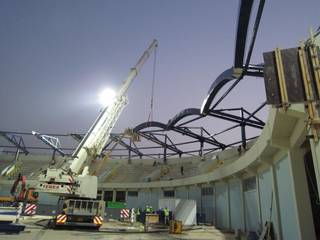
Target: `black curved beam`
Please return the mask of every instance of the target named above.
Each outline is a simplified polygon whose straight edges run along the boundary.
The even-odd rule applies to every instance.
[[[238,17],[237,30],[236,40],[235,51],[234,67],[237,68],[242,68],[243,66],[243,62],[245,50],[247,34],[250,18],[252,9],[253,1],[254,0],[241,0]]]
[[[200,111],[200,109],[196,108],[189,108],[181,111],[177,114],[171,119],[168,122],[167,127],[170,128],[174,126],[177,122],[184,118],[188,116],[197,115],[197,116],[201,116]]]
[[[153,127],[161,128],[162,129],[167,130],[167,125],[160,122],[152,121],[150,122],[145,122],[138,125],[134,128],[133,129],[134,132],[138,132],[142,130],[143,129]]]
[[[262,14],[265,2],[265,0],[260,0],[260,1],[256,17],[253,29],[253,31],[250,45],[249,47],[247,56],[244,68],[244,75],[246,75],[250,62],[254,46],[255,42],[259,27]]]
[[[210,106],[213,100],[220,90],[225,85],[232,80],[236,80],[235,79],[240,77],[242,73],[242,71],[238,71],[232,67],[231,67],[220,74],[215,81],[214,81],[209,90],[207,96],[203,102],[201,108],[200,114],[203,115],[207,115],[210,109]]]
[[[201,107],[201,115],[207,115],[209,111],[211,103],[217,94],[223,86],[232,80],[236,80],[223,95],[214,105],[212,108],[213,110],[229,93],[239,82],[244,76],[244,75],[260,77],[263,77],[263,67],[250,67],[249,65],[255,41],[261,18],[265,0],[260,0],[260,2],[254,26],[253,33],[249,50],[245,65],[243,64],[247,34],[252,8],[253,0],[242,0],[240,6],[238,20],[237,34],[236,41],[235,52],[234,67],[228,69],[218,76],[218,77],[211,86],[209,90],[208,94],[203,103]]]

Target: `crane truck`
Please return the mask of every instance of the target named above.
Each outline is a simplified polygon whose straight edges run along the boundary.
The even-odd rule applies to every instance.
[[[76,226],[90,226],[98,228],[102,225],[105,205],[103,201],[96,200],[97,196],[98,184],[97,176],[90,175],[90,164],[101,154],[104,147],[110,137],[111,132],[123,109],[128,102],[126,93],[133,80],[137,76],[145,62],[157,46],[157,41],[154,39],[150,45],[139,59],[135,66],[131,70],[127,78],[117,92],[112,103],[103,108],[94,122],[71,156],[65,160],[60,168],[49,167],[40,174],[36,188],[38,192],[43,192],[58,195],[60,204],[62,210],[57,212],[54,221],[55,226],[61,225]]]

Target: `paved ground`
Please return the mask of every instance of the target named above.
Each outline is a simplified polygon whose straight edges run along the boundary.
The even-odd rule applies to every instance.
[[[224,234],[213,227],[196,227],[192,230],[183,231],[183,234],[168,234],[166,230],[161,230],[157,232],[144,233],[141,226],[137,225],[130,227],[120,223],[112,222],[104,223],[100,231],[80,230],[57,230],[47,229],[35,224],[36,220],[27,220],[21,221],[27,226],[24,232],[22,232],[18,235],[0,234],[0,239],[7,240],[83,240],[87,239],[94,240],[128,240],[126,239],[135,240],[148,240],[152,239],[157,240],[207,240],[228,240],[234,239],[233,234]],[[129,232],[119,232],[119,228],[123,231],[127,230]]]

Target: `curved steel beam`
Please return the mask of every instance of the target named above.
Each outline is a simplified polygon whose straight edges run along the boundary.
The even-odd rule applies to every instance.
[[[210,88],[207,95],[202,104],[200,112],[201,115],[206,115],[209,113],[211,102],[212,104],[213,100],[218,93],[223,87],[225,85],[229,82],[238,78],[241,77],[242,73],[242,69],[236,69],[232,67],[231,67],[220,74],[213,83]]]
[[[234,67],[237,68],[242,68],[243,66],[243,62],[245,50],[247,35],[248,27],[252,9],[253,1],[254,0],[241,0],[238,17],[237,30],[236,40],[235,51]]]
[[[153,127],[157,127],[162,129],[167,130],[167,125],[160,122],[152,121],[150,122],[145,122],[140,124],[134,128],[133,129],[134,132],[138,132],[143,129]]]
[[[181,111],[177,114],[171,119],[169,120],[167,124],[167,128],[171,128],[179,121],[184,118],[188,116],[197,115],[197,116],[201,116],[200,111],[200,109],[196,108],[188,108]]]
[[[248,70],[252,52],[258,29],[262,13],[265,0],[261,0],[259,6],[254,27],[254,29],[248,54],[245,65],[244,67],[244,58],[247,35],[250,18],[253,4],[253,0],[241,0],[239,11],[238,19],[236,40],[235,49],[234,67],[226,70],[216,79],[210,88],[207,96],[203,102],[201,109],[201,114],[204,115],[208,114],[210,106],[213,100],[222,87],[227,83],[232,80],[236,80],[233,84],[216,103],[213,108],[220,103],[223,99],[238,83],[242,79],[244,75],[263,77],[263,70],[257,69],[253,71]]]

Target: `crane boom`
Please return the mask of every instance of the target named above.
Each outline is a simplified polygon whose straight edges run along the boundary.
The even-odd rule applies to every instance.
[[[39,175],[39,182],[37,190],[40,192],[54,193],[60,195],[74,196],[92,198],[96,198],[97,188],[97,176],[89,176],[89,170],[90,162],[98,156],[99,156],[110,137],[111,132],[123,109],[128,101],[127,96],[125,95],[132,82],[139,72],[146,61],[157,46],[157,41],[153,40],[151,44],[139,59],[136,65],[131,70],[129,74],[117,92],[114,101],[110,105],[105,107],[100,113],[72,155],[72,157],[66,161],[62,168],[56,169],[48,168],[44,173]]]
[[[137,76],[141,69],[144,64],[151,54],[153,50],[157,47],[157,41],[153,39],[153,41],[148,48],[140,58],[135,66],[131,70],[128,76],[118,91],[116,95],[115,100],[112,105],[104,108],[86,135],[82,140],[72,156],[73,160],[70,166],[70,169],[73,173],[80,174],[79,170],[80,171],[83,165],[86,161],[88,157],[88,149],[91,149],[95,155],[100,155],[103,148],[110,137],[111,130],[112,130],[122,111],[127,102],[127,98],[125,95],[133,80]],[[88,166],[85,166],[83,173],[84,175],[88,174]]]

